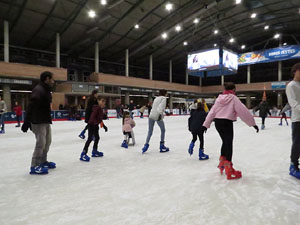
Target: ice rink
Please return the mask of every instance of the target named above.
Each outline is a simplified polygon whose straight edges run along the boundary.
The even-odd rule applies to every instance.
[[[190,157],[187,151],[191,138],[187,125],[188,116],[165,117],[166,131],[166,146],[170,147],[170,153],[159,153],[160,130],[156,124],[148,152],[142,156],[141,150],[147,135],[147,119],[135,118],[137,125],[134,129],[137,144],[127,149],[120,148],[123,137],[121,130],[121,120],[111,119],[105,122],[109,130],[106,134],[101,128],[99,149],[104,152],[104,158],[92,158],[89,163],[78,161],[85,141],[78,138],[78,134],[85,125],[84,121],[70,122],[55,122],[52,126],[52,143],[47,160],[57,162],[57,168],[42,176],[28,174],[35,141],[32,132],[24,133],[13,124],[6,125],[6,134],[0,136],[0,163],[1,167],[0,178],[0,225],[18,225],[97,225],[196,225],[200,224],[225,225],[271,225],[300,224],[300,181],[288,175],[291,140],[291,126],[278,126],[279,119],[266,119],[266,129],[257,134],[254,129],[248,127],[240,121],[235,123],[235,133],[233,158],[234,168],[242,171],[243,177],[239,180],[228,181],[224,175],[221,176],[217,168],[220,151],[221,141],[213,125],[205,135],[205,151],[211,158],[205,162],[197,159],[199,142],[196,143],[195,153]],[[260,128],[260,118],[256,120]]]

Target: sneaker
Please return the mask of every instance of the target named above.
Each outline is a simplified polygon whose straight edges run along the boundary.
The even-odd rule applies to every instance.
[[[103,152],[100,152],[95,149],[92,151],[92,157],[103,157],[104,156]]]
[[[127,144],[126,140],[124,140],[121,145],[121,147],[126,148],[128,148],[128,144]]]
[[[170,151],[169,150],[169,148],[164,145],[164,142],[160,142],[160,152],[163,153]]]
[[[81,161],[89,162],[90,161],[90,157],[86,155],[88,154],[84,153],[86,152],[82,152],[80,158]]]
[[[40,166],[44,168],[52,169],[56,168],[56,163],[52,162],[45,161],[47,162],[42,163]]]
[[[292,163],[290,166],[290,170],[289,168],[290,172],[289,174],[292,176],[297,177],[295,178],[300,179],[300,173],[299,169],[295,168],[295,167]]]
[[[36,167],[31,167],[30,170],[30,174],[38,174],[36,175],[48,174],[48,169],[40,166],[34,166]]]
[[[149,144],[145,144],[143,148],[142,149],[142,154],[146,152],[148,150],[149,146]]]

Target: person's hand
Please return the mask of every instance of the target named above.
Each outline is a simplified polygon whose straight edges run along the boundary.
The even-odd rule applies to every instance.
[[[24,122],[21,128],[21,129],[25,134],[28,130],[29,128],[31,131],[31,123],[29,122]]]
[[[158,122],[159,121],[162,119],[162,115],[160,114],[158,118]]]
[[[259,129],[257,125],[253,126],[257,133],[259,132]]]
[[[106,133],[108,130],[108,129],[103,123],[103,128],[105,131]]]
[[[203,127],[202,125],[201,130],[206,133],[207,129],[204,125]]]

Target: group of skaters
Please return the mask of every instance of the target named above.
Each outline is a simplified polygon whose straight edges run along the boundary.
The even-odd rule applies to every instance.
[[[259,130],[252,115],[246,107],[235,94],[236,88],[234,83],[225,83],[223,93],[219,95],[209,112],[208,113],[205,104],[197,101],[194,105],[188,123],[189,130],[192,135],[192,140],[187,151],[191,156],[198,136],[200,141],[199,156],[199,160],[208,160],[209,156],[204,153],[204,134],[210,127],[212,122],[215,122],[215,127],[222,140],[221,150],[218,167],[222,175],[224,169],[227,179],[238,179],[242,177],[242,172],[234,169],[232,161],[233,137],[234,130],[233,123],[238,117],[250,127],[254,128],[257,133]],[[43,72],[40,77],[40,83],[33,89],[26,115],[26,117],[21,129],[24,133],[30,128],[35,135],[36,143],[31,162],[30,174],[47,174],[49,169],[56,168],[56,163],[47,161],[47,155],[51,141],[51,110],[50,106],[51,102],[51,87],[54,85],[53,74],[49,72]],[[287,85],[286,92],[289,105],[292,111],[292,137],[291,160],[289,171],[292,176],[300,179],[299,163],[300,149],[300,62],[292,67],[292,76],[293,80]],[[103,157],[103,152],[98,151],[99,133],[99,128],[103,128],[106,132],[108,129],[103,122],[104,116],[103,109],[105,106],[105,98],[98,96],[94,90],[89,100],[85,121],[87,124],[88,138],[79,157],[81,161],[89,162],[88,149],[91,142],[94,141],[91,157]],[[149,144],[155,123],[160,127],[161,133],[159,147],[161,153],[169,152],[169,148],[165,146],[165,134],[164,113],[166,108],[167,98],[167,90],[160,90],[159,95],[153,102],[148,121],[148,132],[145,143],[142,149],[142,153],[146,153],[149,148]],[[122,118],[124,139],[121,146],[127,149],[130,138],[133,139],[133,128],[135,125],[131,112],[123,112],[123,120]],[[259,110],[262,111],[264,103],[262,103]],[[266,118],[264,114],[261,118]]]
[[[0,130],[0,134],[4,134],[5,132],[5,119],[7,111],[7,107],[5,102],[0,95],[0,124],[1,126]],[[15,101],[15,105],[13,109],[17,123],[16,127],[20,127],[20,123],[22,115],[22,108],[17,101]]]

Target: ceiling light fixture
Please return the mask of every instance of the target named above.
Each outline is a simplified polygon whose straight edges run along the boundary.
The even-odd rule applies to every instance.
[[[236,0],[236,4],[240,4],[242,0]]]
[[[228,41],[231,43],[233,43],[235,40],[236,39],[232,38]]]
[[[101,5],[106,5],[107,3],[107,1],[105,0],[101,0]]]
[[[269,28],[269,25],[267,25],[263,28],[266,30],[270,29]]]
[[[215,31],[214,29],[214,34],[218,34],[219,31],[216,29]]]
[[[135,27],[135,29],[139,29],[139,24],[137,24],[133,27]]]
[[[178,33],[181,29],[181,26],[179,25],[178,24],[175,28],[175,29]]]
[[[184,46],[188,45],[188,43],[189,42],[185,41],[183,43]]]
[[[173,4],[172,3],[168,3],[165,5],[165,9],[168,11],[171,11],[173,8]]]
[[[195,18],[193,22],[196,24],[200,23],[199,22],[199,19],[197,17],[196,20]]]
[[[257,14],[256,13],[252,13],[251,16],[251,18],[256,18]]]
[[[214,47],[217,47],[217,44],[215,42]]]
[[[164,32],[161,36],[164,40],[165,39],[168,37],[167,33]]]
[[[275,34],[274,37],[276,39],[278,39],[280,36],[280,34]]]
[[[245,47],[247,46],[243,45],[242,44],[241,49],[245,49]]]
[[[283,42],[283,46],[286,46],[287,45],[286,41],[284,44]]]
[[[90,18],[94,18],[96,15],[95,11],[94,10],[90,10],[88,13],[88,14]]]

